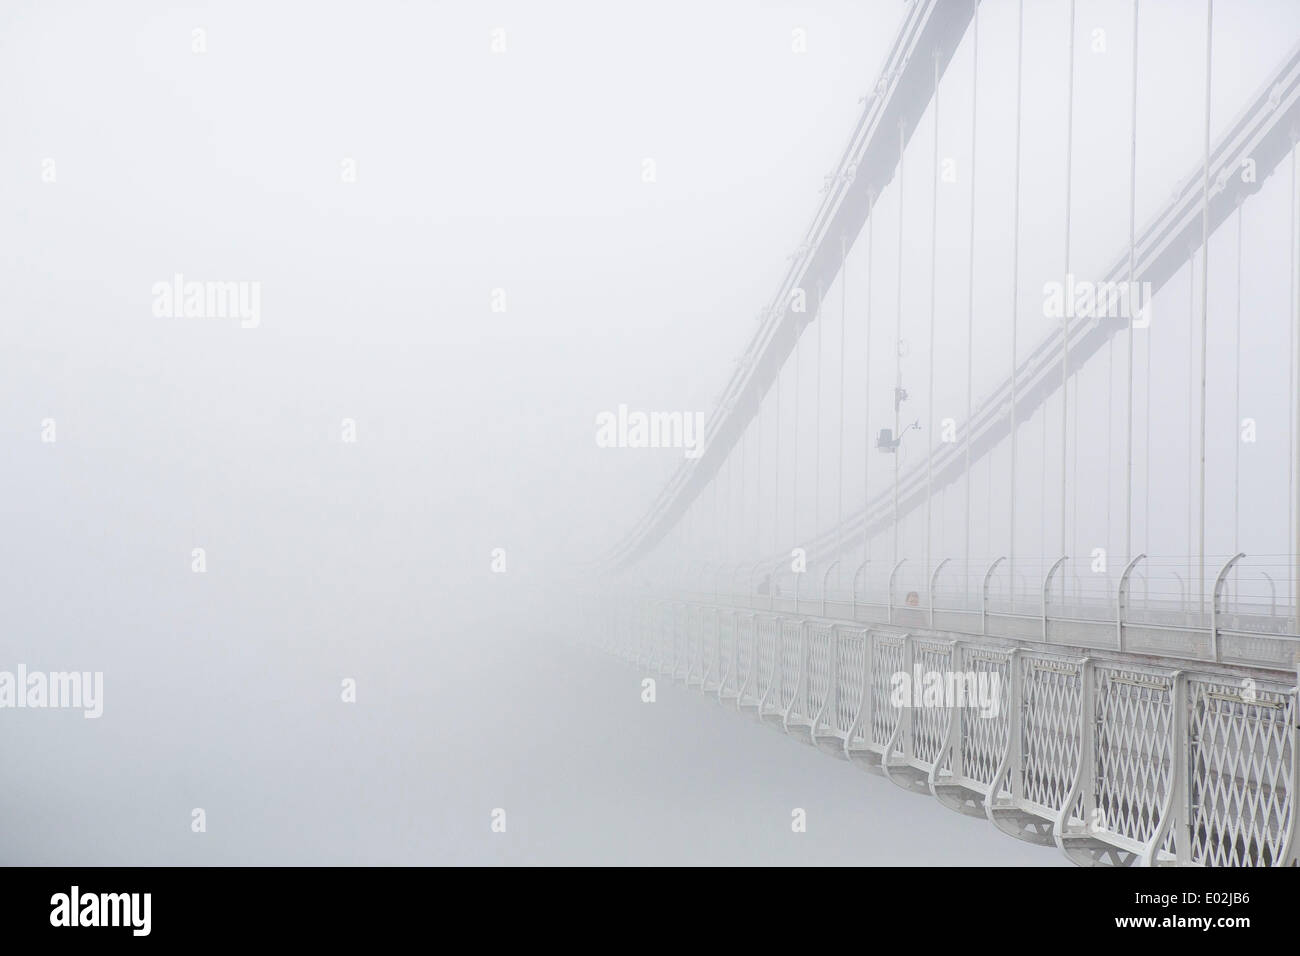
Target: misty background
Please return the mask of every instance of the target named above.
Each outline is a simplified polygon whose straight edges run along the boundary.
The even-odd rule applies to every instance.
[[[597,448],[595,416],[618,407],[709,412],[801,237],[904,12],[899,2],[521,3],[42,3],[0,2],[0,595],[0,669],[104,671],[104,717],[86,721],[78,711],[0,710],[6,781],[0,792],[0,862],[21,864],[310,863],[1064,863],[1058,852],[1021,844],[662,682],[658,704],[640,703],[640,673],[576,649],[578,572],[628,532],[681,460],[681,450]],[[987,320],[976,365],[984,388],[1005,375],[1015,3],[987,0],[980,9],[979,147],[970,161],[967,44],[941,85],[941,151],[963,171],[951,194],[939,192],[940,311],[964,335],[971,166],[979,186],[975,302]],[[1075,272],[1102,270],[1127,237],[1128,2],[1080,3],[1076,88]],[[1027,44],[1023,161],[1024,199],[1022,343],[1037,344],[1036,289],[1059,273],[1063,105],[1066,3],[1026,4]],[[1139,225],[1199,158],[1204,19],[1196,4],[1143,3]],[[1214,116],[1225,125],[1300,35],[1300,6],[1216,2]],[[885,280],[873,308],[924,329],[930,279],[928,118],[909,148],[905,172],[920,208],[905,212],[903,306]],[[155,317],[151,288],[174,276],[261,283],[261,323]],[[1254,313],[1285,314],[1287,219],[1261,213],[1253,231]],[[1286,408],[1286,355],[1264,331],[1249,352],[1260,403]],[[893,277],[899,244],[884,197],[872,269]],[[754,546],[784,546],[786,531],[756,525]],[[1110,53],[1086,55],[1092,27],[1106,29]],[[850,424],[858,460],[875,420]],[[808,809],[808,834],[790,833],[790,808]],[[507,833],[488,829],[496,807],[508,811]],[[192,809],[206,810],[207,833],[190,832]],[[356,704],[339,700],[342,680],[356,680]],[[792,52],[792,30],[806,30],[807,53]],[[205,549],[206,573],[192,572],[192,549]],[[1186,415],[1179,384],[1167,404]]]

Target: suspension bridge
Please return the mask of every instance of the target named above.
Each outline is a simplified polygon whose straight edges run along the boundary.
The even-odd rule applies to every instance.
[[[1086,865],[1294,865],[1296,861],[1300,551],[1297,140],[1300,136],[1300,43],[1264,63],[1218,54],[1214,2],[1180,5],[1176,96],[1154,78],[1170,70],[1145,52],[1164,43],[1163,11],[1148,3],[1027,5],[1019,0],[912,0],[806,234],[710,415],[700,447],[684,459],[641,519],[602,560],[584,631],[591,641],[651,672],[675,679],[917,793]],[[994,707],[971,705],[976,688],[995,691]]]

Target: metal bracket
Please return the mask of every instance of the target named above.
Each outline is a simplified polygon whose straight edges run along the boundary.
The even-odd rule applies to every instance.
[[[1212,595],[1211,614],[1211,650],[1213,658],[1217,663],[1221,660],[1219,645],[1219,604],[1223,585],[1228,573],[1237,562],[1246,556],[1245,553],[1239,552],[1227,561],[1221,569],[1216,579]]]
[[[826,595],[827,583],[831,571],[839,565],[840,559],[836,557],[827,567],[823,575],[821,586],[821,616],[826,617]]]
[[[894,624],[894,584],[897,573],[902,566],[906,563],[907,558],[903,557],[894,566],[890,573],[888,581],[888,623]]]
[[[1042,639],[1044,643],[1049,643],[1048,626],[1048,598],[1051,584],[1058,569],[1068,560],[1068,556],[1060,556],[1053,564],[1046,573],[1042,589]]]
[[[950,562],[950,558],[944,558],[935,568],[931,575],[929,584],[928,605],[928,623],[930,628],[934,629],[934,593],[937,580],[939,574],[946,565]]]
[[[857,608],[858,604],[857,595],[857,583],[859,575],[867,568],[870,563],[870,558],[863,561],[855,571],[851,584],[852,594],[853,621],[857,622]]]
[[[981,635],[987,635],[987,623],[989,596],[989,583],[994,572],[999,565],[1005,560],[1005,556],[1000,556],[991,563],[984,576],[982,586],[981,617]]]
[[[776,574],[777,570],[785,565],[784,557],[773,565],[770,577],[769,592],[769,611],[775,611],[774,603],[776,591],[776,583],[777,579]]]
[[[1130,577],[1136,565],[1147,557],[1144,552],[1131,559],[1126,566],[1121,575],[1117,590],[1116,608],[1117,646],[1122,652],[1125,648],[1124,634]]]

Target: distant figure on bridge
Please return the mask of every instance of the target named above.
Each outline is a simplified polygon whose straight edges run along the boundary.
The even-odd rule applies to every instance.
[[[906,596],[905,601],[908,606],[913,607],[919,607],[919,594],[915,591],[910,591]]]
[[[769,594],[771,590],[771,580],[770,575],[766,575],[757,585],[756,592],[759,595],[765,596]]]

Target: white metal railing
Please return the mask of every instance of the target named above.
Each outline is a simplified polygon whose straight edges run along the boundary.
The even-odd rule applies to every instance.
[[[980,634],[953,636],[831,619],[662,597],[604,598],[583,616],[598,648],[702,690],[914,791],[931,794],[953,810],[985,818],[1017,839],[1059,847],[1071,860],[1084,865],[1296,865],[1296,794],[1300,781],[1297,687],[1291,675],[1230,665],[1169,660],[1167,665],[1114,649],[1068,649]],[[976,700],[923,697],[916,679],[938,674],[938,685],[994,688],[997,694]],[[910,699],[898,697],[899,674],[912,681]]]
[[[966,563],[939,559],[928,575],[918,574],[909,559],[875,565],[874,586],[869,561],[853,567],[839,560],[783,580],[769,566],[761,593],[749,591],[756,573],[742,566],[746,590],[740,591],[733,573],[730,592],[714,589],[673,593],[673,597],[695,603],[777,613],[795,620],[814,617],[870,626],[885,625],[963,635],[976,634],[1013,640],[1290,670],[1300,658],[1300,626],[1291,603],[1279,606],[1267,565],[1247,565],[1241,553],[1216,558],[1214,579],[1207,583],[1205,608],[1197,609],[1184,580],[1180,591],[1169,588],[1182,577],[1167,558],[1153,559],[1142,553],[1105,575],[1074,567],[1082,562],[1063,556],[1034,565],[1022,560],[1015,570],[1016,582],[1010,581],[1010,564],[1004,556]],[[1239,586],[1244,572],[1248,592],[1244,600]],[[832,572],[841,586],[831,589]],[[796,587],[802,577],[811,579],[802,587]]]

